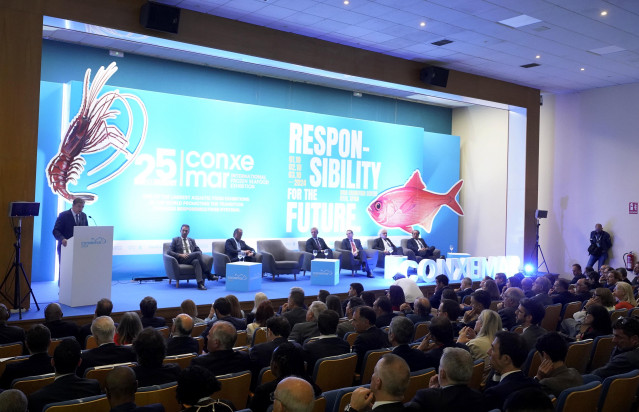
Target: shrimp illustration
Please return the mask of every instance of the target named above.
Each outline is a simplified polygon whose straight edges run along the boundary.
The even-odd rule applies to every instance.
[[[88,191],[111,180],[123,172],[131,163],[142,148],[146,137],[148,122],[146,108],[143,103],[137,96],[126,93],[122,93],[118,90],[107,92],[98,98],[98,95],[108,80],[118,69],[114,61],[106,69],[101,66],[89,88],[91,69],[87,69],[84,78],[82,102],[78,113],[72,120],[60,145],[58,153],[52,158],[47,167],[47,180],[52,191],[70,202],[77,197],[84,199],[89,204],[97,201],[98,197],[96,193],[71,193],[68,188],[69,183],[76,184],[84,169],[86,162],[82,155],[100,152],[112,147],[116,150],[109,158],[88,172],[91,175],[109,165],[119,154],[123,154],[126,160],[122,165],[109,175],[98,181],[87,186]],[[133,128],[133,116],[129,100],[135,101],[141,109],[143,114],[143,126],[140,140],[133,152],[127,149]],[[129,126],[125,135],[116,125],[107,124],[107,120],[116,119],[121,111],[111,108],[116,101],[120,101],[126,110],[129,120]]]

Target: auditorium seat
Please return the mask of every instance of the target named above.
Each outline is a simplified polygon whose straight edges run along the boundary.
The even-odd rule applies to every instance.
[[[195,338],[199,336],[203,333],[207,326],[207,324],[203,323],[202,324],[198,324],[194,325],[192,330],[191,332],[191,336]]]
[[[356,371],[355,377],[355,381],[360,384],[370,384],[372,376],[373,375],[375,366],[380,359],[386,354],[391,353],[391,349],[373,349],[375,350],[370,350],[365,353],[363,363],[360,371]]]
[[[174,382],[169,383],[139,388],[135,394],[135,403],[138,407],[157,403],[161,403],[164,407],[166,412],[178,412],[182,410],[181,405],[177,402],[176,393],[177,383]]]
[[[556,402],[556,412],[571,412],[575,411],[584,412],[593,412],[597,411],[597,407],[602,389],[601,383],[597,382],[590,382],[590,383],[562,391]]]
[[[23,346],[22,342],[17,342],[13,343],[4,344],[0,345],[0,358],[6,358],[19,356],[23,354]]]
[[[541,322],[540,326],[548,332],[555,331],[559,322],[562,308],[563,308],[562,304],[558,303],[554,304],[545,306],[545,315]]]
[[[11,385],[11,389],[16,389],[21,391],[28,396],[34,392],[54,382],[55,374],[53,373],[48,374],[40,375],[14,379]]]
[[[163,360],[163,364],[177,364],[182,370],[190,366],[191,362],[198,355],[194,353],[185,353],[187,354],[172,355],[166,356]]]
[[[174,279],[176,283],[176,288],[179,288],[179,280],[185,280],[196,279],[194,266],[187,264],[179,264],[176,258],[172,257],[168,253],[171,244],[168,242],[163,244],[163,261],[166,275],[169,279],[169,285]],[[213,257],[202,253],[202,257],[205,267],[201,268],[204,276],[211,273],[213,262]]]
[[[244,371],[235,373],[217,376],[216,377],[221,384],[221,389],[213,394],[211,397],[231,401],[236,409],[242,409],[246,407],[248,400],[251,378],[251,371]]]
[[[431,367],[427,369],[411,372],[407,389],[404,393],[404,397],[403,402],[405,403],[410,401],[414,397],[416,393],[419,389],[428,388],[430,380],[436,373],[435,369]]]
[[[257,240],[257,250],[262,256],[262,272],[271,274],[273,279],[277,276],[285,274],[292,274],[296,281],[296,275],[305,268],[303,268],[305,257],[308,253],[304,252],[289,250],[281,240]]]
[[[599,403],[599,412],[614,412],[627,411],[631,410],[635,397],[639,383],[639,370],[634,370],[629,372],[608,377],[602,382],[602,391]]]
[[[348,354],[339,355],[318,359],[314,367],[313,376],[313,380],[321,389],[324,392],[345,387],[352,385],[353,377],[357,362],[357,354],[353,353],[346,353]]]
[[[270,366],[266,366],[260,370],[258,377],[257,384],[256,386],[273,381],[277,378],[275,376],[272,372]]]
[[[601,335],[603,336],[598,336],[594,339],[592,352],[590,357],[590,361],[588,371],[591,371],[606,365],[609,359],[614,347],[613,339],[613,335]]]
[[[567,367],[576,369],[580,374],[584,374],[586,371],[588,363],[590,359],[590,354],[592,353],[593,341],[591,338],[583,341],[572,342],[568,344],[568,351],[565,360],[565,364]]]
[[[225,253],[225,241],[220,241],[216,242],[212,242],[213,269],[213,273],[219,277],[226,277],[226,265],[230,262],[230,258]]]
[[[578,301],[574,302],[571,302],[564,305],[563,314],[563,320],[571,318],[573,318],[573,316],[576,312],[580,311],[582,306],[582,302]]]
[[[84,371],[84,378],[89,379],[94,379],[98,381],[103,392],[104,391],[106,380],[107,375],[115,368],[120,366],[131,367],[135,366],[136,363],[129,362],[127,363],[123,363],[104,365],[88,368]]]
[[[110,406],[106,395],[97,395],[88,397],[53,403],[48,404],[43,408],[43,412],[97,412],[110,410]]]

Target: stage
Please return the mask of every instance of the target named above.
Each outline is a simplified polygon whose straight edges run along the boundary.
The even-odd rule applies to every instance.
[[[198,305],[211,305],[217,298],[232,294],[236,295],[240,302],[253,302],[254,296],[257,291],[247,292],[235,292],[227,291],[225,287],[225,279],[217,281],[206,281],[207,291],[198,290],[195,280],[180,282],[180,287],[176,289],[174,281],[169,285],[169,280],[136,282],[130,281],[112,281],[111,299],[114,306],[113,313],[139,310],[139,303],[145,296],[152,296],[158,301],[158,308],[178,308],[184,299],[191,299]],[[364,272],[360,272],[353,277],[350,271],[341,271],[339,284],[334,286],[323,286],[311,285],[310,275],[302,276],[300,273],[295,281],[292,275],[281,275],[273,281],[271,277],[263,277],[261,291],[266,294],[270,300],[287,298],[291,287],[302,287],[307,297],[316,297],[320,289],[325,289],[332,293],[347,293],[351,282],[360,282],[366,290],[386,290],[394,281],[384,279],[383,269],[378,268],[373,271],[374,278],[367,278]],[[31,285],[40,308],[38,312],[32,297],[30,310],[22,312],[22,319],[27,321],[40,319],[44,319],[44,308],[50,303],[54,302],[58,303],[58,286],[56,281],[49,282],[35,282]],[[61,305],[65,317],[85,316],[94,314],[95,305],[75,307]],[[18,321],[18,313],[13,313],[10,318],[11,322]],[[418,286],[427,286],[434,283],[427,283],[419,282]]]

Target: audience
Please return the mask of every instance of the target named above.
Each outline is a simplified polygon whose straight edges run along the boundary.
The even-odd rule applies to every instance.
[[[562,306],[566,304],[577,300],[574,294],[569,292],[570,283],[565,279],[558,278],[554,283],[553,287],[550,291],[550,296],[554,304],[560,303]]]
[[[359,306],[354,310],[353,321],[353,325],[358,335],[352,347],[352,352],[358,355],[356,371],[361,371],[365,355],[368,350],[385,348],[389,346],[388,338],[387,334],[376,326],[376,315],[373,309],[367,306]]]
[[[349,289],[347,293],[347,297],[348,298],[343,301],[342,306],[344,314],[346,314],[346,306],[350,298],[355,297],[360,297],[361,294],[364,290],[363,284],[356,282],[353,283],[351,283]]]
[[[50,331],[43,324],[35,324],[26,332],[26,346],[30,354],[29,358],[18,362],[14,362],[6,363],[5,369],[0,380],[0,388],[4,389],[8,389],[14,379],[30,376],[40,375],[54,372],[48,352],[51,340]]]
[[[428,299],[424,297],[416,298],[413,304],[413,308],[411,308],[409,304],[405,303],[400,309],[404,312],[406,317],[414,323],[427,322],[432,319],[431,312],[431,308],[430,303]]]
[[[517,311],[517,322],[523,329],[522,338],[525,344],[526,350],[529,351],[533,349],[538,338],[548,332],[539,325],[545,316],[545,309],[539,302],[532,298],[522,300],[519,305]]]
[[[274,398],[273,412],[312,412],[314,404],[313,387],[306,381],[297,377],[288,377],[279,382],[275,390],[273,398]]]
[[[221,297],[216,299],[212,307],[211,312],[215,314],[215,320],[208,323],[207,327],[203,332],[201,336],[204,338],[204,349],[208,348],[208,336],[213,326],[220,321],[224,321],[232,324],[236,330],[246,330],[246,319],[236,318],[231,315],[232,306],[228,299]]]
[[[611,376],[628,372],[639,368],[639,319],[632,317],[623,317],[616,320],[613,326],[613,342],[615,346],[609,361],[606,365],[591,372],[602,380]]]
[[[517,322],[516,309],[518,308],[520,301],[524,299],[525,297],[523,290],[517,287],[509,287],[503,294],[504,302],[503,300],[502,308],[499,309],[498,313],[501,318],[503,329],[510,330],[515,326]]]
[[[336,330],[339,322],[339,318],[336,312],[329,309],[318,314],[318,320],[317,324],[319,332],[319,337],[310,340],[304,344],[303,348],[307,365],[307,371],[310,377],[313,375],[315,365],[318,359],[325,357],[345,354],[350,352],[350,344],[336,335]]]
[[[113,369],[107,376],[105,382],[105,388],[106,396],[111,407],[111,412],[164,412],[164,407],[159,403],[138,407],[135,403],[135,393],[138,387],[135,374],[131,368],[119,366]]]
[[[192,353],[199,353],[199,346],[198,341],[191,336],[194,321],[192,317],[184,312],[176,316],[173,322],[171,333],[166,346],[166,353],[168,356]]]
[[[335,311],[338,315],[339,319],[340,318],[344,317],[344,313],[342,309],[342,305],[338,296],[336,295],[331,295],[327,296],[326,301],[327,309]]]
[[[192,319],[194,325],[206,323],[203,319],[198,318],[197,306],[196,306],[194,301],[190,299],[185,299],[181,304],[180,308],[182,313],[189,315]]]
[[[375,299],[376,299],[375,294],[375,292],[371,291],[363,291],[360,296],[364,302],[365,305],[369,307],[373,307]]]
[[[468,352],[460,348],[445,348],[440,363],[439,374],[432,378],[428,388],[418,390],[414,398],[406,405],[413,410],[427,410],[433,412],[468,411],[483,412],[485,408],[483,395],[477,391],[468,387],[473,373],[473,360]]]
[[[327,297],[330,293],[329,291],[322,289],[320,289],[318,293],[318,295],[317,300],[323,303],[326,303],[326,299]]]
[[[276,316],[268,319],[266,323],[267,333],[267,342],[258,344],[251,348],[249,354],[251,362],[253,366],[253,381],[257,382],[257,376],[262,368],[268,366],[271,360],[271,355],[276,348],[283,343],[287,342],[290,334],[290,324],[286,318]]]
[[[579,333],[587,313],[587,309],[593,306],[603,306],[608,311],[614,310],[614,297],[608,288],[597,288],[590,299],[586,303],[583,309],[575,313],[572,318],[563,320],[561,324],[561,329],[563,333],[571,337],[575,337]]]
[[[408,344],[411,342],[414,330],[413,323],[405,317],[398,316],[393,318],[390,325],[388,338],[392,346],[394,346],[392,353],[404,359],[409,366],[411,372],[428,368],[428,360],[424,352],[420,350],[411,348]]]
[[[306,339],[320,335],[317,323],[319,314],[327,309],[326,304],[320,301],[313,301],[306,312],[306,322],[299,322],[293,326],[288,340],[292,340],[302,345]]]
[[[176,398],[178,402],[184,407],[183,411],[194,412],[233,412],[235,408],[223,401],[217,399],[213,399],[212,396],[221,389],[221,385],[212,372],[205,368],[200,366],[190,366],[181,371],[177,379]]]
[[[404,298],[404,302],[412,302],[417,299],[424,297],[423,293],[413,278],[409,277],[404,277],[396,280],[392,285],[397,286],[403,290]]]
[[[349,320],[346,322],[342,322],[338,324],[337,333],[338,337],[343,338],[346,333],[356,331],[352,322],[354,310],[359,306],[364,306],[365,304],[363,300],[359,297],[351,297],[348,301],[345,312],[346,318]]]
[[[386,354],[376,363],[371,380],[370,389],[361,387],[356,388],[352,394],[350,404],[345,411],[353,410],[360,411],[372,409],[378,412],[396,412],[404,410],[403,400],[404,394],[408,387],[410,375],[409,367],[401,357],[391,354]]]
[[[571,284],[575,284],[581,279],[586,279],[586,277],[582,272],[582,268],[580,264],[576,263],[572,265],[572,273],[573,277],[570,283]]]
[[[230,294],[225,297],[231,306],[230,316],[237,319],[245,319],[245,315],[243,311],[240,306],[240,304],[238,298],[234,295]]]
[[[28,404],[27,398],[23,392],[15,389],[10,389],[12,390],[7,390],[0,393],[0,412],[27,412]]]
[[[263,327],[266,327],[266,321],[276,315],[275,313],[270,300],[268,299],[261,302],[256,310],[254,314],[254,322],[247,325],[247,336],[249,344],[253,345],[253,337],[256,330]]]
[[[8,320],[10,317],[10,312],[4,304],[0,304],[0,344],[6,344],[18,342],[24,342],[25,338],[25,332],[22,328],[15,326],[8,325]]]
[[[376,316],[375,327],[382,328],[390,325],[391,320],[398,315],[393,312],[392,306],[391,302],[389,298],[385,296],[381,296],[376,299],[373,306]]]
[[[542,390],[538,388],[526,388],[509,395],[505,400],[503,408],[504,412],[555,412],[555,409],[549,396]]]
[[[499,286],[495,281],[491,279],[487,279],[484,283],[484,287],[481,289],[488,293],[490,301],[496,301],[501,300],[501,294],[502,292]],[[504,281],[504,286],[506,285],[506,281]]]
[[[207,343],[208,354],[197,357],[193,359],[191,365],[203,366],[208,369],[216,376],[225,374],[250,370],[250,362],[248,353],[240,351],[234,351],[233,347],[237,338],[237,333],[235,327],[230,323],[224,320],[217,320],[213,325],[209,333]]]
[[[583,380],[580,374],[576,369],[566,367],[564,363],[567,355],[568,345],[562,336],[556,332],[549,332],[538,339],[536,345],[536,350],[540,353],[542,360],[535,377],[541,386],[547,393],[558,397],[563,390],[582,385]]]
[[[156,317],[155,314],[157,310],[157,300],[150,296],[147,296],[141,300],[139,305],[140,309],[141,316],[141,320],[143,328],[150,327],[157,328],[166,326],[166,320],[162,317]]]
[[[142,330],[143,328],[140,318],[138,314],[134,312],[127,312],[122,315],[119,325],[118,325],[116,334],[114,336],[114,342],[118,345],[130,345],[133,341]]]
[[[616,283],[613,293],[613,295],[617,298],[618,302],[615,306],[615,309],[627,309],[629,310],[634,308],[637,306],[637,302],[634,296],[634,292],[630,284],[622,281]]]
[[[535,294],[532,299],[540,303],[544,307],[553,304],[552,298],[550,297],[548,293],[551,287],[551,284],[549,279],[543,276],[540,276],[534,281],[532,290]]]
[[[102,298],[97,302],[95,310],[93,319],[103,316],[111,316],[113,305],[112,301],[106,298]],[[78,335],[79,341],[83,349],[87,348],[86,347],[86,341],[88,336],[92,334],[91,330],[92,322],[80,327],[79,336]]]
[[[59,304],[55,303],[50,303],[45,309],[44,314],[45,320],[44,324],[49,330],[51,334],[51,338],[54,339],[69,337],[79,338],[79,326],[73,322],[62,320],[63,314],[62,310]]]
[[[98,395],[102,392],[98,380],[80,378],[76,374],[76,369],[81,360],[81,347],[75,339],[65,338],[55,349],[52,363],[55,370],[55,380],[50,384],[34,392],[28,396],[29,412],[41,412],[44,406],[50,403],[59,402],[90,396]]]
[[[304,303],[305,295],[301,288],[292,288],[288,298],[288,302],[282,306],[282,315],[288,320],[292,329],[296,323],[306,322],[306,311]]]
[[[138,365],[133,367],[139,387],[142,387],[162,384],[176,381],[180,371],[180,367],[176,364],[172,363],[163,364],[166,351],[166,343],[162,334],[153,328],[145,328],[137,337],[133,343],[133,349],[137,357],[137,361]]]
[[[442,274],[435,277],[435,284],[436,288],[433,296],[429,297],[430,302],[432,307],[439,307],[440,303],[441,303],[443,290],[449,288],[449,280],[447,276]]]
[[[248,313],[246,317],[247,321],[250,325],[254,320],[255,315],[260,304],[268,299],[267,295],[262,292],[258,292],[255,294],[254,301],[254,305],[252,310]]]
[[[495,274],[494,280],[500,295],[502,291],[503,291],[507,284],[507,277],[505,273],[500,272]],[[492,295],[491,293],[491,297],[492,299]]]
[[[525,278],[521,280],[521,288],[524,293],[526,298],[531,298],[533,297],[537,294],[532,290],[534,283],[533,279],[529,277],[525,277]]]
[[[598,304],[589,306],[586,310],[586,315],[580,327],[580,331],[576,336],[577,340],[593,339],[599,336],[612,334],[612,324],[609,310]]]
[[[91,331],[96,340],[98,347],[82,352],[82,363],[77,369],[78,376],[84,376],[84,372],[88,369],[93,367],[112,364],[130,362],[135,362],[136,358],[135,354],[129,347],[123,346],[117,346],[114,342],[115,327],[112,318],[108,316],[102,316],[97,318],[92,322]]]
[[[471,310],[464,313],[463,319],[463,323],[472,328],[474,328],[475,323],[481,312],[486,309],[489,309],[491,304],[491,298],[489,292],[479,289],[481,290],[477,290],[471,294]]]
[[[481,360],[485,360],[485,370],[488,371],[490,365],[488,353],[495,336],[497,332],[502,330],[502,324],[501,319],[497,312],[487,309],[481,312],[474,329],[465,326],[460,332],[456,343],[466,345],[471,354],[473,361]]]
[[[472,279],[468,277],[465,277],[461,279],[460,287],[456,292],[459,302],[463,302],[465,297],[470,295],[474,291],[472,287],[473,283]]]
[[[427,358],[427,367],[434,367],[437,371],[439,368],[440,360],[444,349],[448,347],[460,347],[466,350],[468,350],[467,346],[455,343],[453,326],[446,316],[439,316],[434,318],[430,325],[430,333],[423,339],[418,348],[419,350],[424,351]]]
[[[386,295],[387,299],[388,298],[392,308],[391,311],[399,311],[402,304],[406,303],[406,298],[402,287],[395,285],[391,285]]]
[[[580,278],[575,284],[575,301],[583,302],[589,300],[592,296],[588,283],[586,278]]]

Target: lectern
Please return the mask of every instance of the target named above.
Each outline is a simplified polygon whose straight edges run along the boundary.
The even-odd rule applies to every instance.
[[[111,299],[112,264],[113,248],[113,226],[75,226],[73,238],[67,240],[67,247],[61,247],[60,280],[59,302],[71,307],[95,305],[97,301],[103,298]]]

